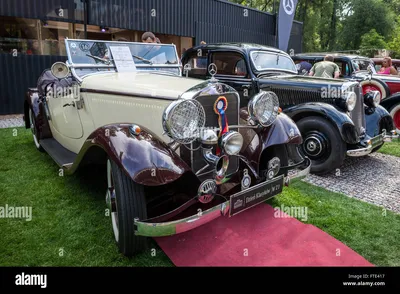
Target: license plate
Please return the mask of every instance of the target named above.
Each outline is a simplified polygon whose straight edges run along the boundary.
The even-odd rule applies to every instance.
[[[237,193],[231,196],[230,201],[230,206],[229,217],[233,216],[250,208],[263,202],[276,195],[281,193],[283,189],[284,185],[284,174],[275,179],[258,184],[246,190]]]
[[[375,147],[383,143],[384,142],[383,135],[379,135],[377,136],[372,138],[371,141],[372,146]]]

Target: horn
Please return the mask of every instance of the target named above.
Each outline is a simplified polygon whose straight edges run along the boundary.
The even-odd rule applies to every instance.
[[[220,183],[224,178],[226,174],[229,164],[229,156],[227,155],[217,156],[212,153],[212,148],[206,149],[204,147],[203,151],[203,155],[206,161],[214,166],[215,170],[215,174],[217,183]]]

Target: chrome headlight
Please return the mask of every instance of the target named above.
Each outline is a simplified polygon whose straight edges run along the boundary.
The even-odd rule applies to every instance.
[[[63,62],[56,62],[52,65],[51,70],[51,74],[52,72],[53,76],[59,79],[62,79],[68,76],[70,71],[68,66]]]
[[[381,95],[379,91],[374,91],[373,96],[373,103],[375,107],[378,107],[381,101]]]
[[[221,146],[227,155],[238,155],[243,145],[243,138],[241,134],[237,132],[233,131],[230,131],[230,132],[223,134],[221,141]]]
[[[196,100],[188,100],[180,99],[173,102],[164,110],[162,121],[163,128],[166,134],[174,140],[180,143],[184,144],[188,144],[199,138],[200,130],[204,128],[205,122],[205,113],[204,109],[200,103]]]
[[[351,91],[352,92],[348,92],[345,96],[345,104],[348,111],[351,112],[355,107],[357,102],[357,98],[356,93]]]
[[[274,92],[270,91],[260,91],[260,93],[256,94],[250,101],[248,105],[248,111],[251,118],[261,124],[262,126],[267,127],[271,125],[275,121],[277,116],[279,113],[279,101],[277,96]]]
[[[381,99],[381,95],[379,91],[368,91],[364,96],[364,105],[365,103],[368,107],[375,108],[379,106]]]

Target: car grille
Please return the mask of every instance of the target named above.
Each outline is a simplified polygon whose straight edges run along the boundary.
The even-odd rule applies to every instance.
[[[329,97],[329,95],[323,96],[321,90],[309,89],[295,89],[285,88],[278,86],[273,86],[268,89],[274,92],[278,95],[279,99],[280,106],[284,109],[294,105],[298,105],[303,103],[307,103],[318,102],[327,103],[337,107],[334,97]],[[361,87],[357,84],[354,89],[357,96],[357,103],[354,109],[350,113],[350,118],[352,119],[358,133],[358,136],[361,136],[365,131],[366,126],[364,106],[362,91]]]
[[[203,168],[207,163],[203,156],[201,148],[196,149],[201,145],[197,142],[190,144],[189,148],[198,150],[192,151],[185,147],[181,147],[180,150],[181,157],[189,164],[194,172],[196,172]],[[199,96],[195,99],[200,102],[205,111],[206,119],[205,127],[219,128],[218,115],[214,111],[214,103],[220,95],[206,95],[202,96]],[[228,102],[228,106],[226,112],[228,123],[228,125],[239,125],[239,100],[237,96],[233,94],[224,94]],[[228,174],[236,172],[239,166],[239,159],[236,157],[230,157],[230,161],[228,170]],[[213,167],[208,167],[207,169],[203,170],[199,173],[201,180],[212,177]],[[213,152],[216,154],[216,149],[214,146]],[[237,129],[229,129],[233,130],[237,131]]]

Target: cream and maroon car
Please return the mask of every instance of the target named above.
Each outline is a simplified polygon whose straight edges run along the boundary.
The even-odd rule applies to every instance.
[[[157,44],[66,39],[65,43],[68,56],[66,63],[59,62],[43,72],[38,81],[37,88],[27,91],[25,106],[26,128],[31,128],[36,148],[47,153],[66,174],[73,174],[80,166],[98,163],[103,164],[107,179],[106,202],[110,211],[113,232],[120,251],[127,256],[134,255],[146,248],[148,237],[167,236],[187,231],[221,216],[233,216],[282,192],[283,187],[291,182],[305,177],[310,171],[310,160],[299,153],[302,137],[296,125],[288,116],[281,112],[277,95],[267,91],[254,95],[247,107],[240,108],[240,96],[233,88],[214,79],[203,81],[182,76],[182,68],[174,44]]]

